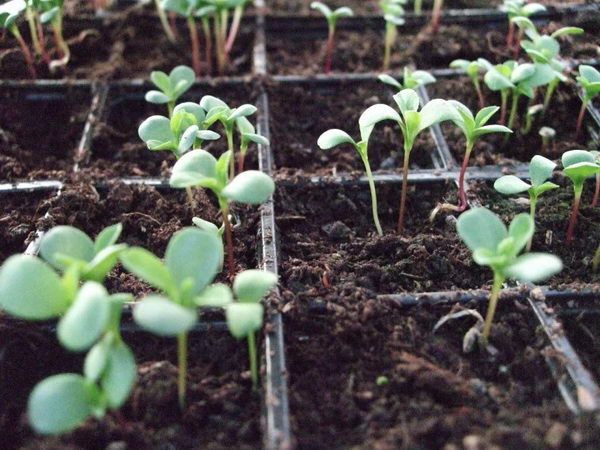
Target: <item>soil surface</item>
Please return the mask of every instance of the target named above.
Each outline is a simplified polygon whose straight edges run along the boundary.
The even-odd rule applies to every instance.
[[[189,35],[184,22],[179,21],[177,27],[181,43],[175,46],[169,42],[157,18],[144,12],[133,9],[126,13],[108,16],[102,19],[72,19],[65,22],[65,38],[71,47],[71,60],[67,66],[52,74],[43,60],[36,64],[38,78],[69,79],[118,79],[147,78],[151,70],[160,70],[169,71],[174,67],[181,64],[191,65]],[[241,75],[249,73],[252,69],[253,27],[249,24],[243,24],[232,53],[226,75]],[[0,41],[0,78],[13,79],[30,79],[22,56],[13,38]],[[49,41],[48,50],[52,49]]]
[[[279,175],[295,176],[324,175],[353,172],[363,175],[365,168],[360,158],[352,146],[345,145],[322,151],[317,145],[317,140],[322,133],[332,128],[340,128],[347,132],[356,140],[360,140],[358,121],[360,116],[368,107],[378,103],[385,103],[397,109],[390,90],[380,82],[348,82],[332,84],[313,83],[291,84],[274,84],[269,88],[271,145]],[[377,125],[369,141],[369,159],[372,171],[391,171],[401,168],[403,164],[403,147],[401,133],[397,125],[388,120]],[[435,151],[435,144],[429,132],[425,131],[418,136],[411,157],[411,168],[433,168],[430,154]]]
[[[190,335],[187,404],[181,413],[177,404],[176,340],[159,339],[146,333],[137,334],[125,333],[124,337],[132,347],[138,363],[138,380],[130,398],[119,413],[110,413],[101,420],[90,420],[73,432],[64,436],[43,438],[34,436],[28,427],[23,411],[27,397],[35,383],[47,376],[65,371],[81,372],[82,359],[60,349],[50,334],[32,326],[4,321],[0,324],[2,339],[2,391],[11,390],[10,401],[1,405],[0,426],[0,448],[42,449],[169,448],[185,449],[202,448],[233,448],[248,449],[261,448],[260,416],[260,396],[252,391],[249,376],[246,346],[216,329]]]
[[[83,88],[69,87],[64,89],[4,88],[0,93],[0,179],[7,181],[18,179],[53,178],[61,177],[72,167],[74,154],[80,141],[91,103],[90,90]]]
[[[432,224],[427,220],[431,210],[441,201],[456,203],[456,190],[451,183],[438,183],[430,185],[410,185],[405,219],[406,231],[400,236],[395,233],[400,195],[400,186],[377,186],[380,219],[384,230],[384,236],[377,236],[372,220],[370,198],[368,186],[279,188],[276,200],[276,218],[281,237],[280,252],[282,285],[303,301],[336,302],[335,291],[362,288],[371,293],[425,292],[486,287],[491,279],[491,271],[473,264],[468,248],[461,243],[452,220],[441,217]]]
[[[293,428],[299,449],[359,448],[391,449],[488,448],[594,448],[600,438],[598,426],[593,423],[593,418],[576,419],[566,407],[548,370],[541,352],[553,354],[529,307],[508,300],[500,302],[490,338],[499,353],[493,358],[486,352],[462,353],[462,337],[475,322],[472,316],[453,321],[433,333],[432,329],[440,318],[451,311],[450,306],[416,307],[409,310],[399,310],[394,305],[377,301],[363,289],[347,289],[336,293],[336,307],[319,314],[307,312],[304,302],[290,293],[286,298],[290,302],[284,307],[288,366],[290,374],[290,402]],[[484,314],[482,305],[469,305]]]
[[[492,134],[481,137],[476,143],[471,158],[471,165],[528,163],[534,155],[541,154],[553,160],[559,160],[565,151],[580,148],[595,149],[600,143],[594,142],[584,126],[580,136],[576,137],[575,132],[577,113],[581,106],[581,101],[572,86],[559,86],[554,94],[547,114],[543,118],[540,114],[535,118],[529,133],[524,134],[523,129],[528,99],[521,96],[518,118],[512,128],[515,132],[506,139],[504,134]],[[466,105],[473,111],[478,111],[479,107],[474,86],[467,77],[459,77],[455,79],[439,79],[436,83],[426,86],[430,98],[455,99]],[[461,163],[464,156],[465,142],[463,133],[453,124],[441,124],[446,140],[456,160]],[[556,133],[554,143],[543,149],[539,129],[544,126],[553,128]],[[500,96],[481,85],[488,105],[500,105]],[[544,92],[539,92],[532,104],[543,103]],[[497,123],[501,117],[498,111],[488,124]],[[589,123],[593,122],[588,114]],[[511,100],[507,109],[510,110]]]
[[[592,272],[591,262],[595,251],[600,241],[600,208],[591,208],[590,203],[592,198],[594,185],[591,180],[586,185],[581,202],[581,206],[574,238],[570,245],[565,245],[565,235],[568,224],[573,197],[573,190],[570,181],[560,180],[560,188],[543,194],[538,201],[536,216],[536,232],[533,240],[532,251],[552,253],[560,257],[564,265],[563,271],[550,279],[546,284],[561,288],[572,282],[575,286],[579,283],[600,283],[600,274]],[[518,196],[505,196],[497,192],[489,185],[482,183],[477,183],[473,189],[483,205],[500,215],[506,223],[513,218],[515,214],[529,211],[529,206],[518,200]]]
[[[116,86],[109,91],[102,119],[94,125],[91,153],[81,165],[82,172],[98,180],[114,177],[168,177],[175,160],[171,152],[163,151],[150,151],[139,137],[138,128],[143,121],[152,115],[167,115],[166,106],[150,104],[144,100],[144,93],[151,88],[143,89],[123,88]],[[203,85],[195,87],[180,99],[180,103],[189,101],[198,103],[203,95],[213,95],[222,99],[233,107],[246,103],[254,104],[256,96],[247,85]],[[227,149],[225,135],[219,124],[211,128],[221,134],[221,138],[215,142],[206,142],[202,147],[217,156]],[[257,147],[251,144],[246,157],[246,169],[257,168]],[[256,115],[249,119],[256,124]],[[236,135],[236,148],[239,148]]]
[[[475,25],[470,27],[449,24],[441,26],[438,34],[432,34],[430,28],[400,27],[391,57],[390,70],[398,72],[406,65],[412,64],[421,69],[445,68],[455,59],[475,60],[479,58],[485,58],[496,64],[513,58],[512,52],[507,51],[505,43],[505,25],[501,24],[494,25],[491,29]],[[322,73],[327,33],[326,26],[322,31],[299,29],[291,29],[286,33],[276,32],[272,26],[267,32],[268,68],[270,73],[278,75],[312,75]],[[358,31],[351,31],[340,29],[336,32],[336,41],[332,69],[333,73],[361,73],[381,71],[383,50],[383,29],[366,28]],[[588,31],[583,36],[562,38],[561,55],[567,58],[597,58],[600,41],[599,31],[590,18],[575,18],[569,20],[568,25],[581,26]],[[541,32],[551,32],[564,24],[550,23],[540,28]]]

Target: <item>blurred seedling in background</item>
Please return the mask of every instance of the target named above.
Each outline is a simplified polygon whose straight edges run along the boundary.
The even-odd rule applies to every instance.
[[[177,101],[193,84],[195,80],[194,70],[186,66],[177,66],[168,75],[164,72],[160,71],[153,71],[150,76],[151,82],[159,89],[149,91],[144,95],[147,102],[155,104],[167,104],[169,117],[171,117]]]
[[[397,92],[401,91],[403,89],[411,89],[415,90],[420,86],[430,84],[436,82],[436,78],[427,71],[419,70],[413,70],[405,66],[401,83],[390,75],[386,74],[381,74],[377,77],[380,81],[395,88]]]
[[[326,53],[324,67],[324,73],[328,74],[331,72],[334,47],[335,34],[337,22],[340,18],[353,16],[353,11],[348,7],[342,7],[332,10],[325,4],[321,2],[316,1],[311,3],[311,8],[318,11],[323,14],[327,21],[328,25],[328,38],[326,48]]]
[[[479,108],[482,109],[485,107],[485,100],[481,86],[479,77],[482,72],[482,68],[478,61],[470,61],[463,59],[458,59],[451,62],[449,66],[452,68],[459,69],[463,70],[465,73],[471,80],[475,88],[478,98],[479,104]]]
[[[385,22],[384,54],[383,63],[383,71],[387,71],[389,69],[391,56],[391,51],[397,37],[397,26],[402,26],[405,22],[404,17],[405,11],[402,5],[406,4],[408,0],[380,0],[379,4],[382,11]]]

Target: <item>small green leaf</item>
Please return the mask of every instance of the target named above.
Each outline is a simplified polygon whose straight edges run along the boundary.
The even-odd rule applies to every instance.
[[[91,261],[94,256],[94,242],[83,232],[76,228],[69,226],[56,226],[45,234],[40,244],[40,253],[41,257],[57,269],[64,271],[67,267],[61,259],[56,255],[63,255],[73,260],[87,262]]]
[[[120,260],[125,269],[164,292],[171,293],[175,287],[173,279],[169,271],[162,261],[146,249],[139,247],[134,247],[123,251],[120,255]]]
[[[180,139],[178,147],[178,154],[182,155],[192,148],[197,137],[199,130],[198,126],[192,125],[184,131]]]
[[[319,11],[322,14],[327,18],[331,17],[332,12],[330,8],[325,4],[321,2],[317,1],[315,1],[310,4],[311,9]]]
[[[401,122],[401,117],[394,109],[387,105],[383,104],[376,104],[366,109],[361,115],[359,119],[359,125],[361,132],[362,141],[368,141],[370,133],[365,133],[365,129],[372,129],[372,127],[380,122],[387,120],[391,120],[397,122]]]
[[[228,106],[225,102],[220,99],[210,95],[205,95],[200,101],[200,105],[205,111],[209,112],[215,108],[224,108],[230,110]]]
[[[518,257],[514,262],[507,267],[504,271],[505,276],[522,282],[531,282],[535,283],[549,278],[562,270],[563,266],[561,260],[554,255],[538,253],[528,253]]]
[[[552,174],[557,164],[545,157],[539,155],[535,155],[532,159],[529,168],[529,172],[530,176],[533,186],[539,186],[543,184],[546,180],[552,177]]]
[[[193,84],[195,80],[195,74],[193,70],[189,67],[182,65],[176,67],[170,72],[169,76],[172,90],[173,90],[173,100],[175,100],[179,97],[190,88]]]
[[[119,238],[121,234],[123,229],[122,224],[117,223],[102,230],[97,236],[94,243],[94,250],[95,254],[108,247],[115,244]]]
[[[525,213],[521,213],[514,217],[509,226],[508,232],[510,239],[511,237],[514,241],[512,256],[516,256],[527,244],[533,236],[535,228],[534,222],[530,215]]]
[[[323,133],[318,139],[317,144],[321,149],[326,150],[330,149],[336,146],[344,144],[348,144],[354,146],[356,145],[355,141],[345,132],[341,130],[337,129],[332,129]]]
[[[118,341],[114,346],[110,348],[106,370],[101,380],[102,391],[106,395],[107,403],[110,408],[116,409],[122,406],[128,398],[136,378],[137,372],[137,368],[134,356],[130,348],[121,341]]]
[[[100,378],[106,367],[108,362],[108,357],[110,349],[110,336],[107,335],[92,347],[86,356],[84,363],[84,374],[87,379],[93,382],[97,382]]]
[[[226,320],[230,332],[235,338],[240,339],[247,337],[251,333],[255,332],[261,328],[263,322],[264,308],[260,303],[232,303],[226,309]]]
[[[475,119],[476,124],[478,127],[486,124],[491,118],[500,108],[497,106],[489,106],[483,108],[476,114]]]
[[[535,188],[535,192],[537,196],[538,196],[547,191],[559,188],[559,186],[558,185],[551,182],[545,182]]]
[[[233,289],[235,295],[239,302],[246,303],[252,303],[259,302],[277,283],[277,276],[273,273],[261,270],[247,270],[238,274],[234,280]]]
[[[119,254],[128,247],[126,244],[118,244],[106,248],[100,251],[84,268],[82,272],[82,278],[86,280],[101,282],[117,263]]]
[[[420,121],[418,131],[420,132],[433,125],[444,121],[451,120],[456,118],[456,110],[449,105],[447,101],[440,99],[434,99],[426,103],[419,114],[420,116]]]
[[[242,117],[246,117],[256,113],[257,109],[255,106],[249,104],[245,104],[237,108],[229,115],[228,120],[230,121],[234,121],[239,118]]]
[[[175,140],[175,137],[171,129],[171,124],[169,119],[162,116],[156,115],[148,118],[139,126],[138,131],[139,136],[149,147],[151,143],[154,150],[157,144],[168,144]]]
[[[459,235],[472,252],[481,248],[495,251],[502,240],[508,236],[508,230],[504,224],[497,215],[485,208],[476,208],[463,213],[459,218],[457,224],[457,230]]]
[[[216,186],[216,178],[217,174],[216,167],[217,161],[211,154],[204,150],[194,150],[185,154],[177,161],[173,167],[169,185],[176,188],[180,188],[196,186]]]
[[[134,309],[133,314],[134,319],[137,324],[144,329],[156,335],[168,337],[174,337],[179,334],[189,332],[193,327],[197,321],[197,316],[195,310],[181,306],[163,297],[157,296],[148,296],[141,300]]]
[[[152,91],[148,91],[145,95],[145,100],[150,103],[155,104],[165,104],[169,102],[170,100],[168,96],[161,92],[154,90],[150,90]]]
[[[233,302],[233,295],[231,289],[227,285],[221,284],[211,284],[194,300],[196,304],[201,307],[212,307],[221,308],[225,307]]]
[[[503,194],[508,195],[512,195],[528,191],[532,186],[523,181],[519,178],[513,175],[506,175],[496,180],[494,184],[494,189]]]
[[[241,136],[246,140],[261,145],[269,145],[269,140],[263,136],[258,134],[252,133],[245,133]]]
[[[414,90],[410,89],[404,89],[398,93],[393,97],[399,108],[404,117],[408,111],[417,111],[419,107],[420,100],[417,94]]]
[[[192,220],[193,224],[199,228],[204,231],[210,232],[215,234],[219,234],[219,229],[216,225],[211,222],[205,220],[198,217],[194,217]]]
[[[391,76],[387,74],[380,74],[378,77],[379,81],[394,87],[398,90],[400,90],[403,88],[402,84],[397,81],[396,79]]]
[[[228,183],[222,192],[222,196],[232,201],[245,204],[257,205],[265,202],[273,194],[275,187],[273,180],[267,175],[259,171],[252,170],[248,170],[241,173]]]
[[[170,81],[169,76],[165,73],[161,71],[154,71],[150,73],[150,78],[153,84],[157,87],[163,92],[165,93],[169,92],[170,88]]]

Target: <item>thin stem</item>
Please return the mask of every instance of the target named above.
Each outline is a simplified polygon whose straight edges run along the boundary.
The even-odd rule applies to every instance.
[[[443,0],[434,0],[431,23],[432,27],[432,31],[434,34],[438,32],[440,23],[441,12],[443,5]]]
[[[596,173],[596,182],[594,196],[591,205],[592,208],[596,207],[600,198],[600,173]]]
[[[412,149],[412,143],[409,147],[405,141],[404,154],[404,158],[402,188],[399,215],[397,229],[398,234],[402,234],[404,227],[404,220],[406,200],[408,184],[408,178],[409,166],[410,152]]]
[[[220,22],[221,27],[220,32],[221,36],[220,38],[221,48],[220,52],[222,53],[222,67],[220,67],[220,74],[224,73],[227,65],[228,59],[228,54],[226,49],[227,33],[229,17],[229,13],[228,9],[222,9],[221,12],[221,24]]]
[[[596,272],[600,266],[600,245],[599,245],[595,253],[595,255],[592,262],[593,271]]]
[[[513,49],[513,59],[516,60],[518,59],[520,51],[520,43],[523,37],[524,31],[520,29],[517,35],[516,41],[514,42]]]
[[[28,2],[26,2],[26,8],[25,13],[32,41],[32,45],[34,50],[37,55],[42,55],[42,49],[37,32],[36,19],[34,14]]]
[[[255,337],[255,333],[251,332],[247,337],[249,359],[251,375],[252,385],[255,390],[258,388],[258,368],[257,353]]]
[[[534,224],[535,224],[536,207],[537,203],[537,196],[534,194],[530,193],[530,216]],[[532,245],[533,235],[529,240],[527,244],[526,250],[528,253],[531,249]]]
[[[465,177],[468,166],[470,155],[472,151],[474,144],[471,140],[467,140],[466,144],[466,148],[464,158],[461,166],[461,170],[459,176],[459,187],[458,185],[459,193],[459,198],[458,211],[464,211],[467,207],[467,203],[466,194],[464,186]]]
[[[474,76],[476,77],[473,77],[473,83],[478,96],[479,102],[479,108],[482,109],[485,107],[485,99],[481,87],[478,76]]]
[[[24,40],[22,36],[17,27],[13,25],[10,30],[18,42],[22,52],[27,65],[30,76],[35,79],[37,75],[34,64],[33,57],[29,48],[27,44]]]
[[[155,0],[155,4],[156,8],[161,24],[166,35],[168,39],[171,43],[176,43],[176,38],[172,29],[169,23],[165,12],[160,4],[160,0]]]
[[[418,15],[422,14],[422,0],[415,0],[414,5],[414,14]]]
[[[579,139],[583,122],[588,103],[588,100],[583,100],[581,108],[578,116],[576,128],[576,137],[575,135],[576,140]]]
[[[495,271],[494,274],[494,280],[492,289],[490,295],[482,336],[482,338],[484,345],[487,345],[496,308],[499,295],[502,285],[504,281],[504,277],[500,274]]]
[[[575,194],[570,218],[566,236],[566,242],[568,245],[572,241],[577,221],[577,219],[580,203],[583,187],[583,185],[579,186],[575,186],[574,191],[575,189]]]
[[[327,43],[326,50],[326,55],[324,67],[324,74],[330,74],[332,66],[332,62],[334,46],[334,39],[335,27],[331,26],[330,25],[329,30]]]
[[[520,94],[519,93],[515,91],[513,93],[511,110],[507,127],[511,129],[513,128],[517,113],[518,107],[518,102],[520,98]],[[506,134],[505,139],[509,136]]]
[[[210,25],[208,17],[202,17],[202,25],[204,36],[205,43],[206,61],[206,69],[209,76],[212,72],[212,41]]]
[[[226,129],[226,134],[228,149],[231,153],[230,157],[229,178],[232,179],[235,175],[235,160],[233,136],[233,126],[227,126]]]
[[[172,117],[175,106],[175,101],[171,101],[167,103],[167,105],[169,117],[170,118]]]
[[[554,92],[559,82],[559,80],[560,79],[556,78],[550,82],[546,90],[545,95],[542,114],[544,115],[547,111],[548,107],[550,103]]]
[[[58,67],[64,66],[69,63],[70,57],[70,49],[67,43],[64,39],[63,34],[63,10],[61,9],[58,13],[55,19],[52,23],[52,26],[57,47],[61,59],[57,61],[52,61],[50,65],[50,69],[53,70]]]
[[[233,278],[235,271],[234,254],[234,250],[232,234],[232,229],[231,224],[229,220],[229,208],[226,202],[221,201],[221,212],[223,217],[223,221],[226,241],[226,248],[227,258],[229,277]]]
[[[192,214],[194,214],[195,206],[196,206],[193,194],[193,192],[191,187],[186,187],[186,191],[187,197],[190,207]]]
[[[225,71],[226,62],[224,54],[224,47],[223,36],[221,30],[221,21],[222,19],[220,14],[216,13],[214,17],[214,31],[216,43],[217,68],[220,75]]]
[[[232,24],[230,28],[229,33],[225,46],[225,50],[228,55],[231,51],[235,42],[240,26],[242,17],[243,17],[244,6],[240,5],[235,8],[234,13]]]
[[[245,153],[244,151],[240,151],[238,155],[237,162],[237,170],[238,174],[244,171],[245,159]]]
[[[187,333],[182,333],[177,336],[178,365],[178,396],[179,406],[182,411],[185,408],[186,392],[187,364]]]
[[[192,52],[192,63],[194,71],[198,78],[201,74],[200,44],[197,30],[195,20],[190,15],[187,19],[187,23],[190,35],[191,44]]]
[[[391,50],[395,40],[397,32],[396,25],[390,22],[386,22],[385,47],[384,51],[383,70],[386,71],[389,69],[391,56]]]
[[[381,236],[383,235],[382,227],[381,227],[378,215],[378,204],[376,190],[373,177],[370,166],[370,164],[367,157],[362,157],[365,168],[366,173],[368,180],[371,198],[372,210],[373,220],[378,234]]]
[[[506,120],[506,114],[508,98],[509,91],[505,89],[500,90],[501,98],[501,113],[500,117],[499,122],[500,125],[504,125]]]
[[[46,49],[46,40],[44,32],[44,28],[39,17],[39,15],[36,11],[35,15],[36,17],[37,32],[41,48],[42,54],[42,58],[46,64],[50,64],[51,59]]]
[[[513,45],[514,36],[515,24],[509,19],[509,27],[506,41],[506,45],[507,49],[511,49]]]

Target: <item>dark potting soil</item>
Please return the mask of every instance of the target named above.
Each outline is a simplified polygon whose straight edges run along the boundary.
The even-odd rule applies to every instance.
[[[565,234],[567,229],[573,197],[572,183],[561,180],[559,189],[549,191],[540,196],[537,207],[536,218],[536,230],[531,251],[552,253],[561,258],[564,265],[563,271],[544,283],[559,288],[572,284],[576,287],[581,283],[600,283],[600,274],[593,273],[591,265],[592,258],[600,240],[600,208],[590,208],[594,185],[591,180],[586,184],[581,202],[581,206],[574,237],[570,245],[565,244]],[[509,222],[518,213],[529,211],[529,206],[518,200],[519,196],[504,196],[485,183],[476,183],[473,189],[483,205],[501,216],[505,222]]]
[[[64,173],[72,168],[74,155],[80,140],[91,102],[90,91],[84,88],[70,87],[58,90],[54,89],[44,90],[2,87],[0,91],[0,179],[7,180],[63,177]]]
[[[65,21],[65,37],[71,48],[71,60],[66,67],[52,74],[44,62],[37,63],[38,78],[95,79],[118,79],[147,78],[152,70],[170,71],[174,67],[181,64],[191,65],[188,29],[180,22],[178,27],[181,43],[175,46],[169,42],[157,18],[139,11],[132,10],[128,13],[101,19],[74,19]],[[253,30],[251,26],[243,25],[232,53],[227,75],[240,75],[250,73],[252,64]],[[26,79],[30,78],[20,50],[12,38],[0,43],[0,78],[11,79]],[[49,51],[52,46],[48,43]]]
[[[600,437],[598,427],[591,418],[575,418],[565,405],[544,361],[543,354],[553,354],[528,306],[510,300],[500,301],[489,341],[499,350],[495,359],[483,352],[462,353],[462,337],[476,321],[471,317],[452,321],[433,333],[434,324],[451,310],[450,306],[424,306],[401,310],[390,303],[378,302],[366,291],[353,288],[337,292],[337,307],[322,314],[308,314],[302,300],[289,293],[285,296],[290,303],[284,307],[292,425],[299,449],[360,448],[392,449],[487,448],[595,448]],[[469,305],[484,314],[484,305]]]
[[[584,126],[579,137],[575,137],[577,115],[581,106],[581,101],[573,88],[560,86],[555,92],[545,117],[537,116],[529,133],[523,135],[522,128],[524,124],[528,98],[521,97],[518,119],[512,129],[515,132],[506,139],[504,134],[492,134],[481,137],[476,143],[471,158],[470,165],[507,164],[518,162],[528,163],[534,155],[540,154],[554,160],[559,160],[564,151],[581,148],[594,149],[600,144],[592,139]],[[478,111],[479,107],[475,88],[467,77],[459,77],[455,79],[440,79],[435,83],[426,87],[431,98],[455,99],[463,103],[473,111]],[[464,156],[465,142],[463,134],[455,125],[449,124],[441,124],[448,144],[456,160],[461,163]],[[540,128],[545,126],[553,128],[556,132],[555,142],[546,149],[542,147],[542,139],[539,134]],[[483,86],[484,94],[488,105],[500,105],[500,97]],[[543,103],[544,92],[539,92],[537,98],[532,104]],[[500,111],[490,120],[489,124],[497,123],[500,117]]]
[[[10,396],[3,396],[2,414],[0,422],[0,448],[42,449],[169,448],[185,449],[200,448],[230,448],[251,449],[260,447],[260,396],[253,392],[247,370],[248,362],[245,343],[237,342],[223,332],[211,329],[207,332],[190,336],[187,405],[182,414],[178,408],[177,393],[176,344],[174,340],[159,339],[144,332],[135,336],[127,332],[124,336],[134,351],[138,365],[138,380],[127,403],[118,413],[109,413],[104,419],[88,421],[73,432],[60,437],[36,437],[29,428],[24,413],[25,402],[35,383],[47,376],[65,371],[81,372],[82,358],[61,350],[52,336],[35,329],[30,325],[15,327],[5,321],[0,326],[0,334],[9,338],[1,341],[11,343],[2,362],[2,390],[6,391],[10,386]]]
[[[54,194],[53,190],[48,192],[22,193],[8,193],[2,194],[1,198],[2,208],[0,214],[0,241],[3,243],[0,246],[0,264],[11,255],[24,252],[26,248],[26,241],[33,239],[36,229],[35,224],[37,220],[45,214],[48,206],[48,201]]]
[[[167,115],[166,105],[154,105],[144,101],[144,93],[151,88],[143,89],[122,88],[115,86],[109,92],[102,120],[95,124],[91,149],[88,161],[81,164],[82,172],[94,178],[102,180],[108,177],[137,177],[141,176],[168,177],[175,160],[170,151],[150,151],[138,135],[138,127],[147,118],[153,115]],[[181,98],[180,102],[197,102],[205,95],[213,95],[222,99],[233,107],[246,103],[254,104],[256,96],[246,85],[206,85],[195,87]],[[213,127],[222,137],[216,142],[206,142],[202,147],[218,157],[227,147],[225,136],[221,128],[217,126]],[[257,156],[256,146],[251,145],[246,157],[246,168],[257,168]],[[256,115],[248,118],[256,124]]]
[[[358,121],[360,116],[368,107],[378,103],[384,103],[398,109],[391,97],[392,93],[381,82],[344,82],[337,84],[326,85],[315,83],[289,84],[284,83],[271,85],[269,89],[271,144],[276,166],[279,174],[288,176],[305,175],[330,175],[338,172],[364,174],[364,166],[359,156],[351,146],[346,145],[336,147],[330,150],[321,150],[317,145],[317,140],[322,133],[332,128],[339,128],[349,133],[356,141],[360,140]],[[377,125],[369,141],[369,161],[373,171],[385,171],[396,170],[403,166],[402,139],[398,126],[389,120]],[[419,134],[411,156],[411,168],[432,168],[432,163],[430,153],[435,151],[435,142],[428,131]]]
[[[119,183],[110,183],[106,190],[97,190],[87,183],[76,183],[67,185],[61,195],[50,202],[49,209],[49,217],[38,220],[36,224],[38,228],[46,230],[57,225],[72,225],[94,237],[105,227],[119,222],[123,224],[123,231],[120,241],[132,246],[141,246],[162,257],[172,235],[184,227],[192,226],[193,215],[187,202],[185,190],[178,191],[172,190],[160,191],[153,187],[143,186],[132,186]],[[255,268],[257,263],[256,237],[258,232],[259,213],[257,208],[233,205],[232,212],[238,225],[233,231],[237,270]],[[107,289],[112,292],[129,292],[137,296],[149,293],[151,289],[132,275],[126,272],[119,266],[113,270],[106,280]],[[219,212],[212,198],[202,190],[196,189],[194,195],[196,202],[196,215],[214,223],[220,223]],[[219,276],[224,279],[225,273]]]
[[[372,219],[368,185],[342,187],[320,186],[305,186],[294,188],[280,188],[277,193],[276,221],[280,232],[281,278],[283,286],[303,301],[323,301],[336,303],[337,299],[334,293],[342,289],[353,290],[361,287],[371,293],[425,292],[486,287],[491,279],[491,272],[473,263],[469,251],[456,234],[454,221],[439,216],[432,225],[427,218],[438,202],[456,203],[456,188],[450,183],[410,185],[405,220],[406,231],[400,236],[395,233],[400,195],[400,185],[377,186],[380,219],[384,230],[384,236],[377,236]]]

